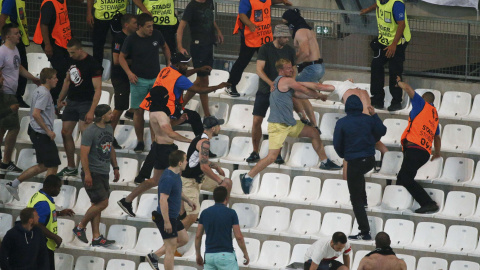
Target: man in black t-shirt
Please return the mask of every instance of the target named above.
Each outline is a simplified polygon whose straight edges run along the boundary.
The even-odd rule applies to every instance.
[[[183,48],[182,41],[184,28],[188,22],[190,29],[191,40],[190,49],[190,53],[192,57],[194,68],[199,68],[204,66],[208,66],[212,67],[214,59],[213,58],[213,46],[216,42],[215,31],[217,32],[219,45],[223,43],[223,36],[219,28],[214,20],[214,7],[213,0],[194,0],[187,5],[177,31],[177,41],[178,51],[183,54],[187,54],[187,50]],[[209,83],[208,77],[211,72],[198,72],[195,84],[202,87],[208,87]],[[200,98],[205,116],[210,116],[207,94],[200,94]],[[194,92],[188,91],[184,96],[184,105],[196,94]]]
[[[130,106],[134,111],[134,127],[138,143],[134,150],[137,154],[143,152],[144,148],[144,110],[138,107],[151,89],[160,70],[159,49],[161,48],[165,57],[167,66],[170,66],[170,50],[159,30],[153,30],[153,17],[144,13],[137,16],[138,30],[126,38],[121,50],[119,57],[119,63],[129,78],[130,84]],[[131,66],[128,65],[127,56],[131,58]]]
[[[102,66],[90,55],[83,50],[81,43],[78,39],[72,38],[67,45],[67,49],[71,59],[70,60],[69,68],[61,91],[57,103],[59,111],[63,107],[65,107],[62,116],[63,125],[62,128],[62,136],[65,150],[67,157],[68,165],[63,169],[57,175],[61,177],[66,176],[78,176],[78,171],[75,166],[74,154],[75,150],[75,146],[72,134],[77,123],[79,124],[79,129],[82,133],[93,120],[95,108],[97,107],[101,94],[101,78],[103,70]]]
[[[130,89],[129,80],[127,75],[120,65],[119,60],[121,49],[126,38],[137,30],[137,20],[135,15],[129,14],[125,14],[122,18],[121,22],[122,24],[122,31],[114,36],[112,42],[112,59],[113,63],[111,75],[111,79],[114,90],[114,97],[115,107],[112,116],[111,124],[114,131],[122,113],[129,108],[129,101]],[[121,149],[114,137],[113,145],[115,149]]]

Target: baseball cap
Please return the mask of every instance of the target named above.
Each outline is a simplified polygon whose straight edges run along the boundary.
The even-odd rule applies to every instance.
[[[111,107],[109,105],[105,104],[99,104],[95,109],[94,113],[95,119],[94,117],[94,122],[99,122],[101,120],[102,116],[106,114],[107,112],[111,110]]]
[[[211,128],[215,126],[224,124],[224,120],[222,119],[218,119],[214,116],[208,116],[210,117],[205,117],[203,121],[203,127],[207,129]]]
[[[273,37],[290,37],[291,35],[288,26],[287,26],[283,24],[280,24],[275,26],[274,31]]]
[[[190,62],[191,58],[190,56],[186,56],[180,53],[174,53],[171,57],[171,62],[172,64],[183,63],[187,64],[186,63]]]

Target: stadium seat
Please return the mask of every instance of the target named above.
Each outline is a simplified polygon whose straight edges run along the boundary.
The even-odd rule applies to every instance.
[[[230,114],[234,116],[229,119],[222,127],[223,130],[243,132],[249,133],[251,130],[253,119],[252,110],[253,112],[253,105],[243,104],[233,104]]]
[[[416,176],[415,177],[416,180],[422,180],[431,182],[434,179],[436,179],[440,177],[442,173],[443,169],[443,157],[440,157],[432,161],[430,160],[425,163],[417,172]]]
[[[402,95],[403,95],[401,104],[402,108],[401,110],[390,112],[388,113],[395,114],[407,114],[411,111],[409,110],[410,106],[410,99],[406,92],[403,92]],[[391,104],[391,102],[393,98],[390,92],[389,87],[390,86],[385,86],[384,89],[385,94],[384,103],[384,110],[382,111],[387,111],[387,109]],[[381,111],[383,110],[378,110]]]
[[[381,138],[381,140],[385,145],[390,146],[400,146],[401,142],[401,136],[408,124],[408,121],[403,119],[396,119],[391,118],[383,120],[383,124],[386,126],[387,130],[386,134]]]
[[[258,258],[260,251],[260,241],[256,239],[250,238],[245,237],[244,240],[245,244],[249,257],[250,261],[250,265],[251,264],[255,263],[258,259]],[[238,264],[242,267],[244,260],[243,253],[238,244],[236,240],[233,240],[233,245],[237,259]]]
[[[282,269],[287,266],[290,259],[290,254],[291,246],[288,242],[274,241],[264,241],[262,245],[261,251],[257,261],[250,265],[256,268],[267,269]]]
[[[188,109],[194,111],[198,111],[198,110],[200,103],[198,100],[192,99],[188,102],[188,103],[184,105],[184,109]]]
[[[224,70],[212,69],[210,74],[209,77],[209,86],[216,86],[222,83],[222,82],[226,82],[229,78],[229,72]],[[221,94],[224,93],[225,87],[221,89],[217,90],[214,92],[209,93],[208,95],[212,97],[217,97]]]
[[[23,99],[27,105],[31,106],[32,96],[33,93],[36,89],[37,87],[38,86],[32,83],[28,83],[25,88],[25,92],[23,96]],[[29,111],[31,110],[27,108],[26,108],[24,108],[28,110]]]
[[[134,249],[126,250],[126,254],[131,255],[139,256],[143,256],[159,249],[163,244],[163,240],[159,231],[157,228],[141,228],[138,236],[138,240],[136,244]]]
[[[100,105],[101,104],[105,104],[109,105],[110,103],[110,93],[107,91],[101,91],[101,96],[98,104]]]
[[[0,239],[3,239],[7,231],[11,229],[13,225],[13,218],[11,214],[5,213],[0,213]]]
[[[336,164],[340,166],[343,166],[343,158],[340,158],[336,152],[333,146],[334,145],[326,145],[328,146],[324,146],[325,153],[328,159],[329,159]],[[342,170],[338,170],[334,171],[330,170],[326,170],[320,169],[321,168],[314,166],[316,167],[311,167],[310,170],[311,172],[315,172],[331,174],[342,174]],[[368,174],[369,173],[365,174],[368,175]]]
[[[480,128],[477,128],[475,131],[475,132],[472,143],[469,149],[464,151],[464,153],[471,154],[480,154]]]
[[[111,240],[115,240],[115,244],[108,247],[95,247],[95,252],[103,252],[112,253],[125,254],[126,250],[130,250],[134,248],[137,241],[137,228],[133,226],[126,225],[114,224],[109,227],[107,239]]]
[[[175,141],[173,142],[177,145],[178,149],[179,150],[184,151],[186,153],[188,150],[190,144],[185,142]]]
[[[115,129],[114,136],[116,139],[118,143],[122,148],[123,149],[118,149],[114,151],[121,153],[125,152],[128,152],[128,150],[133,150],[136,146],[137,142],[137,138],[135,134],[134,127],[130,125],[118,125]],[[147,146],[150,147],[150,145]]]
[[[136,217],[127,217],[128,220],[151,222],[152,220],[152,211],[156,210],[158,206],[158,194],[146,193],[141,195],[137,209],[136,213]]]
[[[413,202],[413,198],[406,188],[402,186],[394,185],[390,185],[385,187],[381,205],[372,208],[373,213],[374,212],[399,213],[411,207]]]
[[[74,263],[74,259],[73,255],[62,253],[55,253],[54,255],[55,269],[58,270],[73,270]]]
[[[260,158],[261,159],[265,158],[268,154],[269,150],[269,140],[265,139],[261,142],[259,154]],[[280,154],[284,160],[288,160],[289,158],[290,153],[289,148],[289,142],[285,141],[280,153]],[[268,165],[268,168],[281,168],[281,166],[284,166],[283,168],[285,168],[285,166],[283,165],[279,165],[275,163],[271,163],[273,164]],[[256,163],[249,163],[249,165],[254,166]],[[290,168],[288,167],[288,169],[292,169]]]
[[[105,261],[104,259],[100,257],[88,256],[79,256],[75,264],[75,270],[93,270],[104,269],[105,265]]]
[[[251,137],[234,137],[232,140],[228,154],[226,157],[220,158],[220,162],[225,163],[246,165],[247,163],[245,161],[246,159],[250,154],[253,150],[252,141],[251,142]]]
[[[120,169],[119,170],[120,177],[118,181],[119,182],[113,182],[115,178],[114,173],[114,171],[112,167],[110,169],[109,180],[110,178],[110,185],[122,185],[124,186],[129,184],[133,184],[133,182],[138,173],[138,160],[133,158],[121,157],[117,157],[117,164]]]
[[[441,103],[441,95],[442,95],[440,91],[439,90],[431,89],[415,89],[415,92],[419,94],[421,96],[426,92],[430,92],[434,94],[435,98],[434,102],[433,103],[434,107],[438,110],[437,111],[440,109]]]
[[[339,119],[347,115],[343,113],[324,113],[321,120],[320,127],[319,127],[322,133],[321,135],[321,139],[324,140],[333,140],[333,136],[334,130],[336,123]]]
[[[480,200],[478,200],[478,202],[475,213],[473,215],[465,217],[467,221],[480,222]]]
[[[5,185],[6,183],[10,182],[10,180],[6,180],[0,179],[0,205],[2,205],[2,206],[12,201],[13,199],[13,198],[6,188]]]
[[[414,225],[413,221],[402,219],[388,219],[385,224],[384,231],[390,236],[391,242],[392,247],[402,248],[407,245],[410,245],[413,239],[414,233]]]
[[[251,194],[245,195],[241,187],[240,178],[240,174],[248,173],[248,170],[234,170],[231,177],[232,183],[232,185],[231,196],[236,197],[248,197],[252,194],[254,194],[258,191],[259,187],[260,179],[260,174],[254,177],[254,179],[252,183],[252,187],[250,193]]]
[[[450,191],[447,195],[443,210],[439,213],[434,215],[435,218],[439,218],[456,219],[464,220],[465,218],[470,216],[474,214],[475,208],[476,196],[474,193],[459,191]]]
[[[32,143],[28,134],[28,129],[30,121],[30,117],[29,116],[25,116],[21,118],[20,123],[20,127],[19,132],[17,136],[16,142],[19,143],[32,144]],[[58,135],[57,136],[62,135],[59,133],[54,132]]]
[[[382,218],[378,217],[371,216],[367,216],[370,228],[370,233],[372,237],[372,239],[374,239],[378,232],[384,231],[383,230],[383,226],[384,222]],[[356,235],[360,232],[358,228],[358,223],[356,217],[351,231],[351,235]]]
[[[226,123],[227,122],[229,114],[229,106],[227,103],[223,102],[210,102],[209,100],[209,110],[211,114],[219,119],[224,119]]]
[[[292,266],[292,264],[298,264],[303,266],[303,265],[305,261],[305,255],[308,249],[311,245],[309,244],[296,244],[293,248],[292,254],[290,258],[289,266]]]
[[[58,218],[57,221],[57,235],[62,238],[62,242],[61,247],[63,247],[67,244],[72,242],[73,241],[75,237],[73,233],[72,234],[72,230],[76,225],[74,221],[74,220],[67,219],[63,218]]]
[[[36,154],[35,149],[31,148],[25,148],[21,150],[20,150],[16,165],[20,168],[24,170],[26,170],[31,167],[37,165]],[[22,173],[14,172],[7,172],[8,173],[6,174],[18,176]],[[42,178],[45,176],[45,172],[42,173],[37,176]]]
[[[44,68],[48,68],[51,67],[51,64],[47,57],[45,53],[27,53],[28,69],[29,72],[34,76],[38,78],[39,78],[41,70]]]
[[[347,184],[347,181],[338,179],[324,179],[322,190],[319,199],[316,201],[312,202],[312,205],[318,205],[332,207],[341,208],[339,207],[350,205],[350,195]]]
[[[449,270],[480,270],[480,264],[476,262],[467,261],[459,260],[455,260],[450,263],[450,267]]]
[[[260,218],[260,209],[258,205],[246,203],[236,203],[232,205],[232,209],[236,211],[239,221],[239,225],[242,231],[244,232],[248,232],[250,228],[253,228],[257,226],[259,222]]]
[[[176,257],[176,259],[184,261],[195,261],[196,256],[195,255],[195,232],[187,232],[189,239],[187,243],[183,246],[177,249],[180,254],[184,254],[180,257]],[[203,236],[202,238],[202,243],[204,243]]]
[[[102,74],[102,81],[108,81],[110,78],[112,65],[110,60],[108,59],[103,59],[102,62],[103,73]],[[102,104],[104,103],[100,103],[98,104]],[[106,103],[104,104],[108,104],[110,103]]]
[[[175,131],[179,134],[189,139],[193,140],[195,138],[195,134],[191,131],[181,130],[177,130],[179,131]]]
[[[416,214],[415,211],[416,209],[420,208],[420,206],[416,200],[414,200],[413,205],[409,208],[403,211],[402,214],[405,215],[415,215],[425,217],[433,217],[434,214],[439,213],[443,210],[444,205],[445,197],[444,191],[439,189],[425,188],[425,190],[428,194],[437,204],[439,208],[438,212],[432,213],[428,213]]]
[[[76,237],[73,234],[72,230],[75,225],[75,223],[73,226],[69,228],[65,228],[66,232],[65,233],[66,235],[69,231],[73,237],[71,242],[66,243],[65,242],[63,247],[68,249],[87,250],[93,251],[94,249],[95,248],[91,246],[91,242],[93,238],[92,234],[92,230],[91,223],[88,223],[87,227],[86,225],[86,233],[87,239],[90,243],[85,243],[81,241]],[[105,236],[106,234],[106,226],[104,223],[100,223],[99,228],[100,234]],[[81,269],[85,269],[87,268],[83,268]]]
[[[442,258],[428,257],[421,257],[418,261],[417,268],[415,269],[420,270],[439,270],[443,269],[447,270],[448,268],[448,261]]]
[[[407,267],[407,270],[415,270],[416,268],[416,260],[415,256],[402,254],[396,254],[397,258],[398,258],[402,260],[406,263]]]
[[[406,248],[418,250],[431,251],[435,249],[443,247],[445,242],[446,232],[446,227],[444,224],[429,222],[419,222],[416,229],[415,234],[413,241],[410,245],[404,247]]]
[[[445,243],[443,247],[436,249],[436,252],[452,254],[465,255],[474,251],[477,246],[478,238],[478,229],[474,227],[468,226],[457,225],[453,225],[449,227]]]
[[[441,145],[442,151],[456,152],[459,153],[469,150],[472,142],[472,127],[464,125],[450,124],[444,126],[441,141]]]
[[[289,159],[285,164],[280,166],[281,169],[286,169],[308,171],[312,167],[318,167],[319,162],[319,158],[314,148],[311,143],[296,142],[292,146]]]
[[[213,200],[207,200],[203,199],[205,200],[201,201],[201,204],[198,216],[200,217],[202,212],[206,209],[214,205],[215,203],[215,201]]]
[[[213,159],[209,159],[212,161],[218,161],[218,159],[227,156],[229,147],[229,138],[227,135],[219,134],[219,135],[212,138],[210,140],[211,145],[210,146],[210,151],[216,155],[217,155],[217,157]]]
[[[382,200],[382,191],[383,189],[381,185],[376,183],[366,182],[365,191],[366,189],[367,200],[367,204],[370,210],[372,207],[376,207],[380,205]],[[351,202],[348,203],[340,206],[343,208],[347,209],[351,209],[353,208],[351,204]]]
[[[263,200],[268,200],[277,201],[282,198],[285,198],[288,194],[290,187],[290,176],[286,174],[276,173],[266,173],[262,175],[259,191],[255,194],[250,197],[255,198]]]
[[[352,226],[352,217],[348,214],[332,212],[328,212],[324,214],[324,215],[321,227],[319,233],[315,235],[312,235],[312,238],[320,238],[324,237],[331,238],[333,234],[338,231],[342,232],[346,235],[350,234]]]
[[[385,179],[395,179],[399,172],[403,161],[403,153],[398,151],[390,151],[385,153],[383,158],[382,165],[379,172],[377,173],[373,173],[370,177]]]
[[[433,183],[438,183],[458,185],[463,185],[464,182],[469,182],[472,180],[474,173],[474,163],[473,159],[460,157],[450,157],[446,159],[446,160],[442,175],[440,178],[433,180]]]
[[[237,90],[240,95],[240,98],[245,97],[247,98],[254,97],[257,91],[259,83],[259,77],[256,73],[244,72],[243,72],[240,80],[236,87]],[[233,98],[228,95],[221,93],[221,98]]]
[[[63,138],[61,133],[63,125],[63,123],[61,119],[55,119],[54,122],[54,130],[53,130],[56,135],[55,140],[57,147],[63,147]],[[74,129],[72,133],[72,136],[75,143],[77,141],[79,137],[79,133],[78,124],[76,124]]]
[[[473,121],[479,121],[480,119],[480,115],[479,117],[478,113],[480,109],[480,96],[478,93],[474,98],[472,107],[470,113],[466,116],[461,118],[463,119]]]
[[[103,211],[102,212],[102,217],[106,217],[120,219],[126,219],[128,216],[119,206],[116,202],[123,198],[124,198],[130,194],[130,191],[113,190],[115,191],[111,191],[109,198],[109,203],[107,208]],[[136,211],[137,207],[137,198],[135,198],[132,203],[133,211],[134,212]]]
[[[439,116],[444,118],[448,117],[449,118],[459,118],[467,116],[470,112],[472,97],[470,93],[464,92],[448,91],[443,94],[442,103],[438,112]]]
[[[106,269],[107,270],[135,270],[135,262],[130,260],[116,259],[110,259],[108,262]]]
[[[360,262],[365,256],[366,255],[372,251],[366,250],[357,250],[355,254],[352,266],[352,270],[357,270],[359,265],[360,265]]]
[[[79,190],[75,206],[74,207],[72,210],[77,214],[75,215],[84,215],[90,206],[91,206],[90,199],[84,187],[83,187]]]
[[[59,156],[61,164],[58,167],[58,169],[61,169],[68,166],[68,161],[66,153],[63,151],[59,151]],[[74,163],[77,164],[78,157],[76,153],[74,155]],[[79,172],[80,173],[81,173],[80,169]]]
[[[304,209],[297,209],[293,212],[289,228],[284,232],[279,233],[282,236],[287,236],[305,238],[310,238],[310,235],[317,234],[320,229],[321,221],[321,214],[319,211]]]
[[[43,187],[43,183],[33,182],[29,182],[25,181],[20,184],[18,188],[19,188],[19,193],[20,201],[15,200],[15,199],[10,202],[5,204],[8,208],[21,209],[25,208],[33,195],[37,192]],[[22,151],[25,150],[29,150],[27,149],[23,149]]]
[[[320,178],[308,176],[296,176],[293,180],[290,192],[286,198],[280,199],[280,201],[285,202],[293,202],[297,204],[309,204],[314,201],[318,199],[320,193],[321,187],[321,182]]]
[[[56,197],[54,197],[54,199],[57,211],[65,209],[70,209],[74,207],[76,201],[76,197],[77,191],[76,187],[69,185],[62,185],[59,195]]]
[[[258,226],[249,230],[251,233],[270,234],[275,235],[279,235],[279,233],[287,230],[290,224],[290,210],[289,208],[273,206],[265,206],[262,211],[261,217]]]
[[[320,115],[319,113],[315,111],[314,113],[314,117],[317,124],[318,126],[320,123]],[[298,114],[296,113],[293,114],[295,120],[301,120]]]

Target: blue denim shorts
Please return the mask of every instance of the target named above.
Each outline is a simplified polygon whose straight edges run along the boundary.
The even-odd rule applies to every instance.
[[[320,64],[316,64],[310,65],[306,67],[297,75],[296,80],[296,81],[301,82],[313,82],[318,83],[323,77],[325,73],[324,63]]]

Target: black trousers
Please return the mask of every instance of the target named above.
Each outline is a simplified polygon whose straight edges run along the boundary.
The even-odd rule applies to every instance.
[[[236,86],[239,82],[241,78],[243,72],[249,63],[255,52],[258,52],[259,48],[259,47],[252,48],[247,46],[245,43],[245,39],[243,33],[241,35],[241,45],[239,55],[237,59],[233,65],[231,70],[230,72],[230,76],[228,80],[228,82],[232,84],[232,86]]]
[[[27,71],[28,69],[28,63],[26,53],[26,47],[21,40],[16,46],[18,50],[20,55],[21,64]],[[27,79],[19,75],[18,84],[16,95],[16,96],[18,100],[22,99],[23,95],[24,95],[27,83]]]
[[[196,136],[200,136],[203,132],[203,126],[200,115],[195,111],[190,110],[188,109],[184,109],[184,111],[187,115],[188,116],[188,120],[181,124],[190,124],[195,135]],[[142,177],[146,179],[150,178],[151,173],[153,169],[155,162],[155,155],[154,151],[150,151],[147,156],[139,172],[138,176]]]
[[[403,70],[403,64],[405,60],[405,51],[408,43],[397,46],[394,57],[390,58],[386,57],[385,45],[379,43],[377,39],[374,39],[371,44],[371,47],[374,52],[371,64],[371,85],[372,103],[383,105],[385,96],[384,88],[385,76],[384,66],[388,61],[389,67],[389,86],[390,92],[393,98],[391,104],[398,104],[402,102],[402,92],[401,88],[396,86],[396,76],[402,76]]]
[[[93,58],[97,60],[101,65],[104,57],[104,48],[108,32],[110,32],[113,37],[113,33],[110,26],[110,20],[99,20],[95,18],[94,19],[94,23],[92,36],[93,52]]]
[[[401,185],[405,187],[410,193],[415,200],[422,206],[426,205],[433,202],[433,201],[423,187],[414,180],[415,177],[419,168],[423,166],[430,159],[430,154],[426,151],[421,149],[415,148],[410,148],[406,147],[403,153],[404,155],[402,165],[398,175],[397,176],[397,185]]]
[[[370,229],[366,212],[365,207],[367,203],[367,197],[365,187],[365,179],[364,174],[374,168],[375,162],[375,156],[370,156],[372,157],[360,158],[348,161],[347,174],[347,182],[354,213],[358,223],[359,229],[361,233],[369,233]]]
[[[154,29],[159,30],[162,34],[168,46],[170,51],[172,54],[177,51],[176,38],[176,34],[178,27],[179,23],[177,19],[177,24],[175,25],[158,25],[154,24]]]
[[[51,40],[53,51],[53,56],[48,58],[52,66],[57,72],[58,83],[55,88],[50,91],[54,102],[56,105],[58,97],[63,86],[63,83],[66,76],[66,73],[69,68],[69,54],[67,50],[55,44],[53,40]],[[42,47],[44,50],[44,45],[42,42]]]
[[[55,266],[54,251],[51,250],[47,248],[47,252],[49,259],[50,270],[55,270]]]

